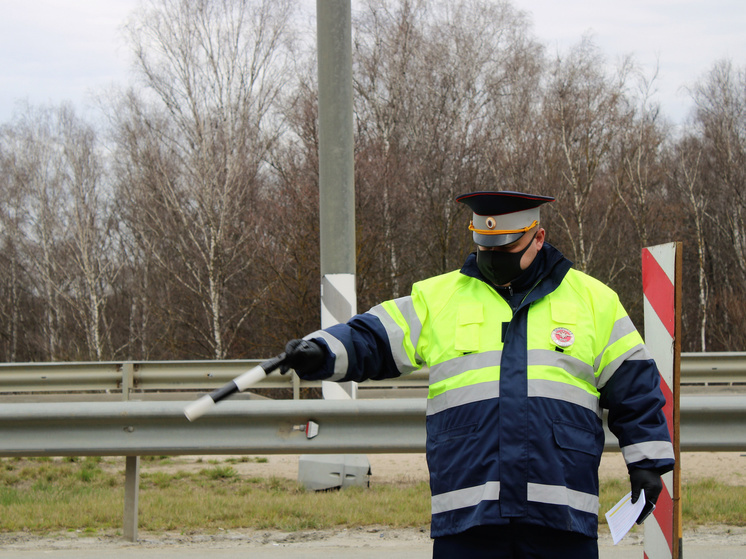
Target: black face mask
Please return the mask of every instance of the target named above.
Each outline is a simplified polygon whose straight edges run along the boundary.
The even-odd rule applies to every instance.
[[[477,250],[477,265],[483,276],[496,286],[506,285],[520,275],[523,271],[520,266],[521,259],[531,245],[538,231],[534,235],[529,243],[520,252],[508,252],[489,250]]]

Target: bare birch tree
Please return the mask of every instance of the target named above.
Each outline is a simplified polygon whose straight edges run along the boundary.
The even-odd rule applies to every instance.
[[[679,192],[684,202],[687,212],[691,219],[689,223],[693,230],[697,256],[698,316],[699,351],[707,351],[707,325],[709,309],[709,284],[707,270],[709,259],[706,238],[706,220],[712,217],[708,215],[711,198],[707,190],[702,173],[702,148],[701,141],[695,137],[681,138],[675,149],[672,160],[668,166],[669,180],[674,189]]]
[[[103,166],[96,134],[92,127],[79,120],[70,108],[62,106],[58,112],[59,134],[58,142],[63,162],[61,181],[67,202],[62,211],[65,227],[63,240],[70,258],[67,268],[71,275],[70,291],[63,294],[73,313],[77,316],[85,335],[88,358],[97,361],[112,357],[109,335],[110,319],[105,315],[107,296],[111,293],[120,267],[116,252],[116,233],[111,220],[111,196],[104,181]]]
[[[54,360],[64,358],[101,360],[107,357],[107,325],[104,313],[107,295],[115,278],[112,269],[114,255],[110,249],[112,236],[107,224],[108,212],[102,177],[102,163],[94,130],[81,121],[67,105],[57,108],[29,109],[6,130],[5,139],[13,138],[12,144],[6,146],[12,153],[13,164],[8,166],[15,193],[12,222],[14,229],[16,246],[22,247],[25,256],[32,265],[30,271],[41,299],[45,320],[46,359]],[[83,341],[78,343],[77,333]]]
[[[467,191],[495,187],[495,174],[501,175],[500,185],[508,185],[503,174],[494,169],[491,144],[495,129],[506,127],[495,119],[509,113],[507,98],[515,102],[526,76],[541,49],[528,38],[528,20],[509,3],[463,0],[456,2],[430,2],[369,0],[355,23],[355,83],[357,96],[358,138],[357,172],[359,197],[371,206],[360,214],[374,216],[368,233],[387,250],[367,257],[376,258],[376,266],[388,271],[387,291],[379,296],[395,297],[408,289],[413,280],[458,267],[471,244],[463,226],[469,217],[453,202],[457,195]],[[514,112],[513,125],[521,118]]]
[[[427,10],[425,3],[417,1],[390,2],[385,0],[370,0],[354,22],[354,79],[357,121],[357,138],[356,179],[358,203],[362,214],[377,215],[378,222],[369,233],[364,229],[363,243],[369,244],[368,234],[372,234],[384,249],[376,254],[364,253],[358,263],[361,270],[376,268],[388,270],[386,284],[393,297],[398,297],[404,289],[402,275],[405,265],[400,240],[408,234],[401,229],[405,221],[407,200],[412,189],[408,187],[408,170],[406,165],[412,140],[405,132],[407,122],[413,119],[412,106],[413,91],[418,87],[419,76],[415,69],[417,54],[425,50],[422,37],[423,23]],[[372,292],[372,274],[363,274],[368,285],[360,285],[362,291]]]
[[[617,134],[624,107],[623,96],[626,68],[620,68],[618,77],[609,76],[605,69],[605,61],[591,39],[586,37],[565,56],[558,55],[551,71],[545,102],[547,142],[552,153],[547,163],[555,168],[558,204],[555,210],[564,226],[566,238],[571,250],[569,256],[580,270],[589,271],[596,249],[602,245],[602,239],[616,207],[610,178],[612,145]]]
[[[715,242],[711,252],[711,275],[716,274],[718,280],[711,283],[717,287],[712,294],[708,307],[716,316],[709,322],[708,337],[710,347],[729,348],[743,344],[743,332],[746,327],[746,236],[746,69],[736,67],[727,59],[714,64],[710,72],[695,85],[693,92],[695,104],[694,121],[702,143],[702,173],[712,217],[710,235]]]
[[[16,151],[19,147],[16,133],[9,124],[0,128],[0,257],[2,261],[0,268],[0,298],[0,308],[1,318],[0,327],[3,351],[3,361],[15,362],[18,357],[24,330],[21,319],[22,293],[28,289],[23,263],[21,224],[25,216],[25,194],[21,186],[23,182],[23,170],[19,165],[19,155]]]
[[[251,223],[252,206],[261,189],[264,161],[280,130],[274,109],[287,78],[290,50],[292,2],[263,0],[154,0],[127,26],[145,90],[142,97],[152,103],[152,109],[141,103],[128,114],[145,120],[139,128],[152,137],[148,140],[169,154],[171,169],[154,167],[148,189],[139,191],[143,214],[136,225],[140,241],[162,270],[174,270],[174,257],[182,273],[171,275],[202,309],[203,322],[190,325],[216,359],[225,358],[232,338],[249,315],[266,286],[259,286],[253,298],[235,294],[229,303],[230,284],[247,271],[262,239]],[[143,185],[129,184],[124,190],[137,189]],[[122,130],[134,124],[121,122]]]
[[[727,227],[740,273],[741,285],[746,287],[746,69],[734,68],[730,61],[724,60],[715,64],[709,74],[695,86],[696,119],[702,131],[715,189],[710,195],[719,197]]]
[[[614,185],[620,202],[626,211],[626,218],[630,220],[642,246],[648,246],[651,238],[651,228],[659,221],[661,210],[664,205],[661,195],[665,174],[662,158],[663,148],[668,136],[667,128],[661,117],[660,108],[652,99],[655,75],[650,80],[638,70],[632,70],[632,79],[637,82],[636,93],[630,93],[626,96],[629,106],[624,118],[620,123],[613,149],[613,156],[616,161],[616,171],[614,179]]]
[[[54,361],[65,357],[62,338],[64,323],[61,295],[67,285],[67,275],[60,264],[62,250],[61,241],[63,228],[58,209],[64,204],[61,183],[61,173],[62,163],[56,139],[54,112],[28,107],[4,129],[4,147],[7,165],[5,170],[9,175],[16,198],[14,220],[16,242],[28,264],[31,287],[41,301],[39,343],[42,359]]]

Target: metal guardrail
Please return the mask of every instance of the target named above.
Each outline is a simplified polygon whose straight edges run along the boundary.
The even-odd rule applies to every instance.
[[[225,401],[197,421],[190,423],[183,414],[184,402],[92,402],[82,406],[76,403],[0,404],[0,456],[120,456],[165,455],[343,453],[415,453],[425,451],[425,400],[408,398],[389,400],[319,400]],[[717,396],[682,396],[680,410],[681,423],[680,438],[682,451],[746,451],[746,395],[721,395]],[[319,434],[309,440],[302,429],[310,419],[319,425]],[[606,451],[618,450],[615,437],[607,431]]]
[[[121,391],[123,387],[145,391],[170,390],[210,390],[225,383],[262,362],[262,360],[197,360],[193,361],[99,362],[0,363],[0,392],[27,392],[94,391]],[[290,376],[274,375],[261,383],[264,388],[291,387]]]
[[[139,455],[265,454],[423,452],[425,439],[425,405],[423,400],[363,401],[300,400],[243,401],[226,400],[191,424],[185,417],[183,411],[185,402],[131,402],[74,404],[70,403],[8,404],[0,406],[0,456]],[[301,429],[311,419],[320,425],[319,435],[309,440]]]
[[[89,402],[84,405],[77,403],[8,403],[0,405],[0,457],[57,456],[126,456],[123,535],[132,542],[137,540],[139,478],[139,457],[144,455],[275,454],[403,453],[425,451],[425,433],[426,401],[419,399],[355,400],[317,400],[225,401],[195,422],[190,423],[183,414],[185,402]],[[746,451],[746,395],[684,396],[680,399],[680,448],[684,451]],[[306,436],[305,427],[309,420],[319,424],[318,434],[311,439]],[[607,430],[605,450],[618,451],[616,440]]]
[[[171,391],[208,391],[223,385],[242,373],[259,364],[262,360],[201,360],[195,361],[99,362],[11,363],[0,364],[0,394],[26,392],[117,391],[144,392]],[[746,384],[746,352],[731,353],[684,353],[681,357],[681,384]],[[427,388],[428,372],[423,371],[399,378],[363,383],[359,387],[363,394],[366,390],[385,388]],[[294,388],[294,375],[271,374],[259,384],[259,388]],[[301,381],[295,387],[320,387],[320,382]]]
[[[707,352],[703,353],[681,353],[681,384],[746,384],[746,352]]]

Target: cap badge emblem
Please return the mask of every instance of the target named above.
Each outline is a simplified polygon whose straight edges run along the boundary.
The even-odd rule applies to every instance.
[[[568,329],[563,327],[559,327],[552,330],[550,337],[552,342],[557,346],[561,348],[567,348],[571,346],[575,341],[575,337],[573,333]]]
[[[488,217],[485,223],[487,228],[490,229],[495,229],[496,225],[496,221],[494,217]]]

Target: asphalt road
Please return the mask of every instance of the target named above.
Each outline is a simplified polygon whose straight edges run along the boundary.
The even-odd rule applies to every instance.
[[[431,557],[432,545],[420,543],[405,543],[401,545],[380,547],[370,546],[353,547],[347,546],[307,546],[300,544],[267,546],[263,547],[241,546],[224,549],[212,547],[194,546],[186,547],[176,546],[169,548],[149,548],[139,544],[125,544],[117,548],[107,547],[103,554],[101,549],[68,549],[40,548],[32,550],[16,550],[0,547],[0,558],[34,559],[100,559],[103,555],[108,559],[186,559],[210,557],[212,559],[244,559],[248,557],[259,559],[339,559],[353,557],[361,559],[399,558],[408,559],[426,559]],[[687,557],[699,559],[732,559],[746,556],[746,546],[700,545],[685,545],[684,550]],[[600,559],[641,559],[643,555],[642,545],[622,545],[618,546],[600,545]]]

